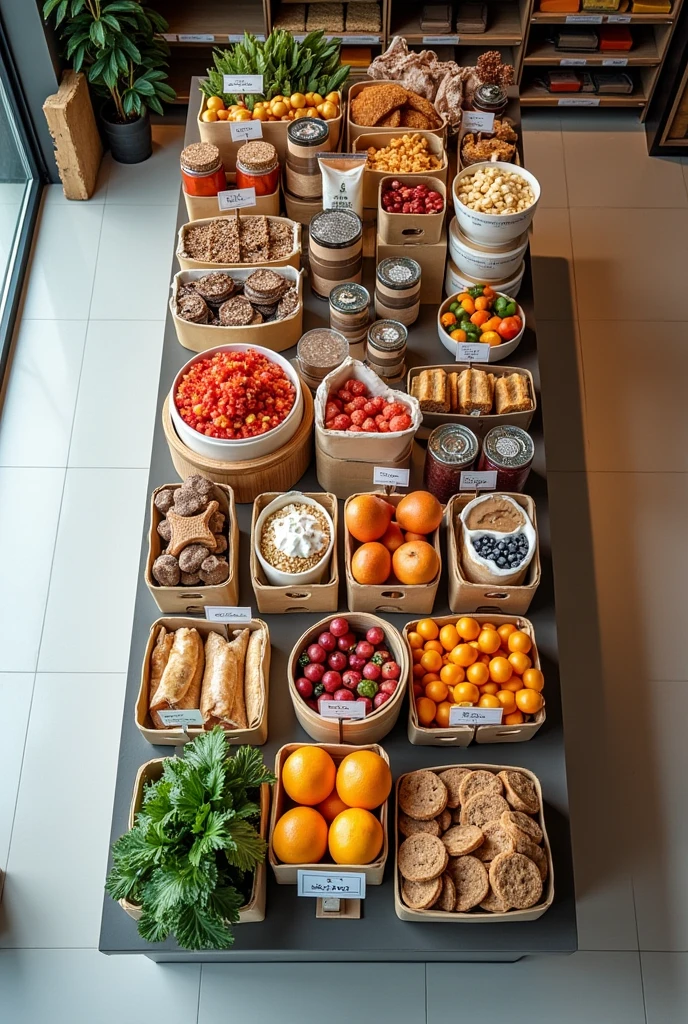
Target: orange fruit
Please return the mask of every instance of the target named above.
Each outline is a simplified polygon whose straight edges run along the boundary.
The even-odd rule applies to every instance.
[[[225,107],[224,101],[221,97],[217,96],[209,96],[206,102],[206,109],[211,110],[217,111]]]
[[[389,550],[382,544],[376,541],[363,543],[354,553],[351,562],[351,572],[354,578],[358,583],[366,585],[382,585],[390,576],[392,565],[392,560]]]
[[[521,675],[532,666],[531,659],[524,653],[516,651],[518,652],[509,653],[508,660],[512,666],[514,673]]]
[[[400,528],[397,523],[391,522],[383,535],[379,538],[381,543],[392,553],[404,543],[404,536]]]
[[[216,110],[218,120],[223,121],[229,120],[230,112],[222,107],[221,109]]]
[[[478,658],[478,661],[484,664],[488,665],[491,659],[491,655],[486,653],[481,653]]]
[[[413,675],[414,679],[419,680],[423,678],[426,673],[422,665],[419,663],[413,665]]]
[[[441,628],[439,635],[439,640],[444,650],[449,652],[460,643],[460,638],[455,626],[450,624],[447,624]]]
[[[335,764],[328,752],[316,745],[304,745],[288,756],[282,767],[281,780],[288,795],[295,803],[314,806],[326,799],[334,789],[336,772]]]
[[[323,857],[327,849],[328,837],[328,826],[323,816],[312,807],[299,806],[287,811],[276,823],[272,836],[273,847],[276,857],[284,863],[294,864],[301,863],[318,863]]]
[[[478,653],[476,649],[465,643],[457,646],[450,654],[450,661],[455,664],[465,668],[473,664],[477,659]]]
[[[392,557],[392,563],[395,575],[402,584],[413,585],[420,585],[430,583],[438,574],[440,567],[439,557],[434,547],[426,541],[418,541],[406,542],[396,549]]]
[[[422,686],[426,687],[429,683],[439,681],[441,677],[435,672],[428,672],[422,677],[421,682]]]
[[[360,494],[347,501],[345,513],[345,523],[348,530],[355,539],[362,542],[366,542],[379,540],[386,532],[394,513],[394,507],[379,496],[371,494]]]
[[[542,696],[538,691],[524,688],[516,693],[515,697],[517,708],[525,714],[536,714],[544,705],[544,700]]]
[[[509,680],[500,684],[501,688],[515,693],[522,689],[523,689],[523,681],[519,676],[513,675]]]
[[[439,634],[439,628],[433,619],[427,618],[419,621],[416,626],[416,630],[424,640],[436,640]]]
[[[479,700],[480,694],[477,686],[469,682],[461,683],[454,687],[453,694],[455,703],[468,702],[474,703]]]
[[[419,490],[406,495],[398,504],[396,510],[396,518],[402,530],[425,535],[432,533],[439,527],[443,517],[442,505],[434,495],[427,491]]]
[[[492,631],[496,631],[496,626],[492,623],[482,623],[481,626],[481,631],[492,630]]]
[[[445,654],[444,649],[441,643],[437,640],[430,640],[425,642],[424,647],[424,651],[435,651],[442,656]]]
[[[544,686],[544,677],[542,672],[537,669],[529,668],[523,674],[523,684],[526,689],[540,692]]]
[[[516,626],[511,623],[505,623],[507,624],[500,625],[497,631],[501,639],[502,643],[506,644],[508,640],[510,634],[516,631]]]
[[[484,694],[479,699],[478,706],[482,708],[501,708],[501,703],[496,695],[488,694]]]
[[[436,712],[436,703],[427,697],[419,697],[416,702],[416,709],[418,718],[421,725],[428,726],[433,722]]]
[[[403,535],[405,542],[422,541],[426,541],[427,539],[426,535],[409,531],[405,531]]]
[[[352,865],[367,864],[376,858],[383,846],[384,834],[380,821],[368,810],[360,808],[350,808],[339,814],[330,826],[328,840],[329,851],[335,863]]]
[[[336,775],[336,785],[337,793],[347,806],[371,810],[381,805],[388,798],[392,784],[392,775],[388,764],[379,754],[369,750],[359,750],[346,755],[339,765]]]
[[[414,650],[422,648],[424,643],[423,638],[418,632],[413,631],[408,633],[407,637],[409,645],[413,651]]]
[[[470,617],[461,617],[456,624],[456,628],[459,635],[463,640],[468,641],[476,640],[482,630],[476,620]]]
[[[522,631],[516,630],[509,635],[507,639],[507,645],[510,652],[518,652],[528,654],[532,646],[532,642],[529,636]]]
[[[503,716],[502,724],[515,725],[522,724],[525,720],[523,714],[520,710],[516,710]]]
[[[489,666],[489,673],[491,680],[500,684],[508,682],[512,675],[513,671],[512,667],[506,658],[497,656],[491,660]]]
[[[490,677],[488,667],[482,662],[477,661],[466,669],[466,679],[477,686],[482,686],[489,682]]]
[[[442,657],[437,651],[431,650],[425,650],[421,658],[420,663],[428,672],[439,672],[442,667]]]
[[[492,682],[488,682],[480,687],[481,694],[495,694],[499,692],[499,684]]]
[[[418,648],[413,650],[412,655],[412,659],[414,664],[419,663],[425,652],[423,648]]]
[[[505,715],[512,713],[516,710],[517,706],[513,692],[508,690],[499,690],[495,696],[501,705]]]
[[[440,727],[445,728],[449,726],[449,712],[452,705],[449,701],[444,701],[437,705],[435,717],[435,720]]]
[[[493,654],[499,649],[501,642],[499,635],[493,628],[488,629],[483,626],[478,638],[478,647],[481,652],[488,654]]]
[[[328,823],[331,823],[337,815],[348,807],[341,799],[337,793],[336,789],[334,789],[325,800],[318,804],[316,808],[322,815]]]
[[[432,681],[425,686],[425,696],[431,699],[438,704],[447,700],[448,692],[448,688],[446,684],[440,680]]]
[[[440,671],[440,679],[448,685],[455,685],[465,680],[465,672],[460,666],[449,663],[444,665]]]

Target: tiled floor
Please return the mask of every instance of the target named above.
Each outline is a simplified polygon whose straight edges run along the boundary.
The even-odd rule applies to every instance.
[[[332,1000],[333,976],[327,965],[157,966],[142,958],[102,957],[96,949],[134,592],[176,214],[180,129],[156,129],[155,157],[137,168],[105,163],[95,198],[88,204],[69,204],[55,186],[45,198],[0,431],[0,558],[4,585],[0,621],[0,695],[6,723],[0,750],[0,867],[8,870],[0,919],[0,1019],[16,1024],[114,1024],[125,1013],[129,1024],[209,1024],[240,1017],[257,1024],[283,1019],[320,1022],[324,1003],[332,1024],[358,1017],[422,1024],[474,1020],[579,1024],[678,1024],[688,1019],[688,830],[684,781],[688,774],[685,640],[687,630],[685,514],[688,498],[683,400],[687,370],[688,315],[683,307],[688,249],[688,165],[647,157],[643,132],[633,119],[598,112],[585,116],[528,115],[525,140],[527,163],[544,185],[532,242],[562,629],[560,637],[581,952],[570,958],[505,965],[356,965],[356,999]],[[100,558],[95,579],[82,557],[97,548]],[[86,712],[93,728],[74,732]],[[26,508],[41,508],[32,522]]]

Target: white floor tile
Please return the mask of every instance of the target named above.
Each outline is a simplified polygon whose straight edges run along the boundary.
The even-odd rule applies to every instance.
[[[155,321],[96,321],[89,324],[69,457],[69,467],[149,467],[157,392],[155,384],[159,375],[164,325]]]
[[[11,950],[0,954],[0,990],[2,994],[2,1011],[8,1024],[118,1024],[124,1020],[129,1024],[194,1024],[196,1020],[200,967],[190,964],[158,965],[142,956],[104,956],[94,949],[62,950]]]
[[[638,953],[579,953],[569,956],[533,957],[511,964],[427,964],[427,1024],[479,1020],[491,1023],[507,1019],[512,1024],[530,1024],[534,1021],[566,1024],[645,1024]]]
[[[115,162],[108,153],[104,160],[109,172],[106,204],[155,205],[177,204],[179,197],[181,182],[179,157],[183,146],[184,126],[153,126],[153,154],[146,162],[130,165]]]
[[[108,182],[110,170],[109,154],[105,154],[100,166],[96,182],[95,190],[88,200],[69,200],[65,195],[61,184],[49,185],[45,187],[43,195],[44,203],[65,205],[73,207],[88,203],[102,205],[105,201],[108,189]]]
[[[67,461],[87,325],[86,321],[60,320],[23,320],[19,326],[10,371],[9,383],[0,421],[0,465],[7,466],[65,467]]]
[[[91,307],[90,318],[102,320],[164,320],[166,315],[175,236],[177,206],[148,206],[145,210],[135,205],[106,205],[104,209],[103,225]]]
[[[3,718],[6,724],[0,748],[0,778],[3,782],[0,786],[0,868],[6,869],[8,852],[18,790],[34,680],[34,673],[0,673],[0,705],[3,711]]]
[[[345,966],[355,985],[355,1000],[351,988],[346,996],[337,996],[332,975],[337,972],[337,964],[271,963],[267,964],[205,965],[202,974],[198,1024],[213,1024],[226,1020],[246,1020],[253,1024],[273,1024],[277,1021],[297,1021],[301,1024],[320,1024],[325,1018],[328,1024],[349,1024],[357,1015],[352,1009],[358,1006],[361,1021],[393,1021],[397,1024],[426,1024],[424,964],[355,963]]]
[[[104,208],[102,204],[63,204],[44,204],[37,226],[37,239],[27,279],[28,283],[22,316],[27,319],[88,319]]]
[[[0,672],[33,672],[36,667],[47,596],[65,472],[61,469],[32,469],[4,468],[0,471],[0,572],[3,582],[0,621]]]
[[[97,947],[103,898],[125,684],[125,675],[37,674],[3,897],[4,928],[0,936],[0,946],[7,948]]]
[[[40,672],[125,672],[127,668],[133,610],[146,499],[147,471],[139,469],[122,470],[68,469],[39,661]]]
[[[688,953],[648,952],[641,954],[641,966],[644,990],[647,1024],[684,1024],[688,1016]]]

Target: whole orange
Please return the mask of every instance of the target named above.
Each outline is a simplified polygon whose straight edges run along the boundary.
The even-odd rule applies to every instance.
[[[460,644],[450,652],[449,659],[451,663],[459,666],[465,668],[471,665],[477,660],[478,654],[477,650],[466,643]]]
[[[355,539],[362,542],[375,541],[384,535],[391,521],[394,511],[393,506],[377,495],[369,494],[359,494],[351,499],[347,504],[345,514],[345,523],[348,530]]]
[[[416,626],[416,631],[425,641],[434,640],[439,636],[439,628],[434,620],[430,618],[424,618],[426,619],[419,620]]]
[[[428,683],[425,687],[425,696],[431,699],[436,703],[439,704],[447,700],[448,692],[448,688],[446,684],[440,680],[436,680]]]
[[[481,627],[473,617],[464,616],[459,619],[456,624],[456,628],[459,635],[464,641],[476,641],[481,631]]]
[[[434,673],[440,671],[442,667],[442,658],[440,654],[434,650],[424,651],[421,658],[420,663],[428,672]]]
[[[523,683],[525,688],[535,691],[541,691],[544,686],[544,677],[542,672],[538,669],[528,668],[523,674]]]
[[[481,662],[477,661],[466,669],[466,679],[477,686],[482,686],[489,682],[490,676],[488,666]]]
[[[465,680],[465,670],[459,666],[452,663],[444,665],[440,671],[440,679],[448,685],[455,685]]]
[[[289,755],[282,766],[281,779],[288,796],[296,803],[314,806],[327,798],[334,788],[336,773],[335,765],[329,753],[317,745],[304,745]]]
[[[502,707],[505,715],[508,714],[513,713],[517,707],[514,692],[507,690],[500,690],[495,694]]]
[[[323,857],[327,849],[328,825],[322,815],[312,807],[295,807],[284,814],[275,825],[272,841],[275,854],[280,861],[291,864],[306,863],[318,863]]]
[[[385,760],[373,750],[357,750],[345,756],[338,767],[336,777],[336,786],[338,795],[348,807],[356,807],[371,810],[381,805],[388,798],[392,784],[392,778],[389,766]]]
[[[336,816],[346,809],[347,805],[340,798],[335,788],[326,799],[318,804],[316,809],[320,812],[328,823],[332,822]]]
[[[439,640],[444,650],[449,652],[461,642],[460,638],[455,626],[451,624],[447,624],[442,627],[439,634]]]
[[[396,518],[402,530],[425,535],[430,534],[439,527],[443,517],[442,506],[436,497],[427,491],[419,490],[406,495],[396,507]]]
[[[516,704],[518,709],[525,714],[536,714],[544,705],[544,700],[541,694],[535,690],[525,688],[516,692],[515,697]]]
[[[384,533],[380,538],[380,542],[392,553],[404,543],[404,536],[400,528],[396,522],[391,522]]]
[[[518,652],[528,654],[532,646],[532,642],[529,636],[521,630],[516,630],[507,637],[507,645],[510,652]]]
[[[360,808],[350,808],[343,811],[335,818],[330,827],[328,841],[330,855],[336,864],[368,864],[376,858],[383,846],[384,834],[380,821],[368,810]]]
[[[494,629],[488,629],[483,625],[481,632],[478,637],[478,645],[481,652],[488,654],[493,654],[499,649],[501,642],[499,635]]]
[[[417,541],[423,541],[427,539],[426,535],[409,531],[405,531],[403,535],[404,541],[408,542]]]
[[[376,541],[363,543],[354,553],[351,560],[351,572],[354,578],[358,583],[366,585],[380,585],[386,582],[391,573],[392,565],[392,557],[388,549],[381,543]]]
[[[489,674],[492,681],[502,684],[509,681],[513,672],[513,668],[506,658],[497,656],[490,661],[489,668]]]
[[[514,652],[509,654],[508,659],[507,659],[512,666],[514,672],[519,675],[523,675],[524,672],[531,667],[532,663],[530,658],[525,653],[519,652]]]
[[[503,716],[502,724],[515,725],[522,724],[524,721],[524,715],[520,710],[516,710]]]
[[[414,585],[430,583],[439,572],[440,565],[439,558],[434,547],[426,541],[406,542],[394,551],[392,558],[392,563],[395,575],[402,584]]]
[[[496,695],[489,694],[485,694],[479,697],[478,706],[482,708],[488,708],[495,709],[501,707],[501,703]]]
[[[424,696],[417,699],[416,704],[416,708],[417,714],[420,724],[426,726],[431,724],[434,720],[436,712],[436,705],[434,701]]]
[[[437,705],[435,717],[435,721],[440,727],[445,728],[449,726],[449,715],[452,704],[450,701],[444,701]]]
[[[453,695],[455,703],[461,703],[466,702],[475,703],[480,699],[480,694],[477,686],[468,682],[456,684],[453,690]]]

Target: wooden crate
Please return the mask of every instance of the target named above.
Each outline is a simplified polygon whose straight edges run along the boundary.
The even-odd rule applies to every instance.
[[[42,105],[50,133],[55,146],[55,158],[66,198],[72,200],[88,200],[94,192],[103,153],[103,148],[93,112],[86,76],[68,69],[63,74],[57,93],[48,97]]]

